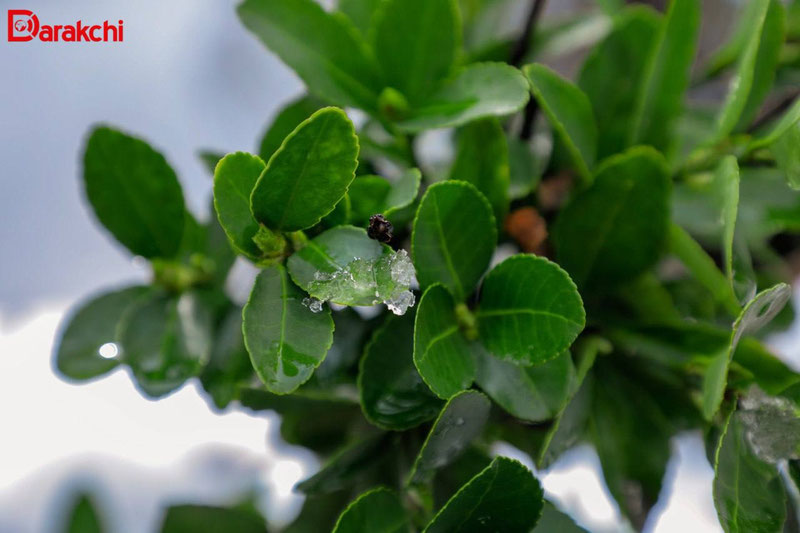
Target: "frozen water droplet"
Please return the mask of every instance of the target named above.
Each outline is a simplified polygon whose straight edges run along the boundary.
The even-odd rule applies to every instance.
[[[323,308],[323,302],[322,301],[312,297],[307,297],[302,300],[303,305],[309,308],[312,312],[317,313],[321,312]]]
[[[745,427],[745,434],[754,453],[763,460],[774,464],[782,459],[797,459],[800,446],[800,420],[791,401],[785,398],[770,396],[754,385],[742,399],[740,404],[742,421]]]
[[[396,315],[404,315],[410,307],[414,305],[415,301],[415,297],[413,293],[407,290],[405,290],[398,295],[386,301],[385,302],[388,308]]]

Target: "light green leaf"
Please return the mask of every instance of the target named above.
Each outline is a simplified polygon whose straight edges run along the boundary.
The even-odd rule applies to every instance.
[[[472,293],[478,281],[488,267],[497,240],[496,225],[489,201],[473,186],[465,182],[449,181],[431,185],[423,196],[414,221],[412,233],[412,254],[420,287],[425,288],[435,283],[442,283],[459,302]]]
[[[321,109],[299,125],[284,141],[280,148],[274,153],[253,189],[251,197],[251,208],[256,220],[273,230],[290,231],[308,228],[332,211],[346,192],[355,175],[359,146],[353,125],[342,110],[330,107]]]
[[[259,226],[250,209],[250,197],[258,179],[266,167],[265,163],[260,157],[241,152],[226,155],[217,165],[214,175],[214,206],[219,222],[235,249],[253,260],[258,260],[263,254],[253,239],[258,232]]]
[[[276,152],[281,145],[286,137],[290,134],[304,121],[314,113],[323,107],[322,102],[311,96],[303,96],[289,103],[278,112],[265,132],[259,144],[259,156],[265,161],[269,161],[270,157]]]
[[[480,304],[476,313],[482,342],[493,355],[503,360],[523,365],[538,365],[556,357],[565,351],[577,337],[585,325],[585,314],[582,301],[575,285],[563,269],[542,257],[518,254],[507,259],[495,267],[487,276],[482,287]]]
[[[414,276],[413,266],[406,252],[402,250],[395,252],[387,246],[369,238],[364,229],[350,226],[339,226],[326,231],[307,243],[305,247],[290,257],[287,266],[293,280],[313,297],[321,301],[331,301],[338,304],[361,306],[384,302],[397,314],[403,314],[415,301],[409,288]]]
[[[795,190],[800,190],[800,124],[796,123],[776,139],[776,141],[769,147],[779,167],[783,172],[790,187]]]
[[[91,132],[84,154],[84,181],[87,196],[100,222],[113,234],[115,238],[133,253],[149,259],[157,257],[168,258],[175,256],[179,249],[183,235],[185,211],[181,187],[173,170],[161,154],[153,149],[144,141],[107,127],[97,127]]]
[[[385,85],[401,92],[412,105],[419,103],[435,89],[438,82],[448,76],[454,64],[461,42],[461,22],[455,0],[386,0],[378,9],[369,35],[377,59],[382,71]]]
[[[476,63],[461,69],[430,96],[412,110],[410,116],[397,124],[401,129],[411,132],[437,128],[456,127],[477,119],[493,116],[506,116],[523,108],[529,99],[528,86],[524,78],[518,70],[508,65],[500,63]]]
[[[436,395],[446,400],[454,394],[469,387],[475,378],[475,353],[481,350],[463,336],[455,314],[455,303],[450,293],[441,284],[434,284],[427,289],[421,298],[414,328],[414,364],[425,382]]]
[[[362,533],[367,531],[377,533],[408,533],[410,529],[410,522],[402,503],[395,493],[385,488],[377,488],[361,494],[356,500],[349,504],[338,520],[332,533]]]
[[[411,206],[417,197],[419,190],[422,177],[421,172],[415,168],[406,170],[399,179],[392,183],[392,187],[385,201],[384,215],[388,218],[398,215],[401,210]]]
[[[365,416],[370,422],[384,429],[407,430],[435,417],[441,408],[441,402],[432,395],[415,368],[413,359],[414,341],[414,313],[408,313],[402,317],[388,317],[382,327],[378,329],[368,345],[360,362],[358,381],[361,405]]]
[[[738,210],[739,194],[739,167],[735,156],[725,156],[720,162],[714,174],[713,181],[713,187],[718,205],[722,229],[722,244],[725,272],[730,282],[733,283],[734,236]]]
[[[648,144],[664,152],[671,148],[674,122],[681,110],[686,89],[689,83],[690,71],[694,59],[700,23],[701,8],[699,0],[672,0],[650,54],[639,88],[636,109],[633,119],[631,134],[632,144]]]
[[[771,146],[776,141],[791,129],[797,130],[796,126],[800,120],[800,98],[797,98],[790,108],[775,123],[767,132],[753,140],[748,148],[751,151]]]
[[[477,188],[489,201],[493,208],[496,221],[503,221],[509,207],[510,168],[509,163],[509,148],[503,128],[495,118],[471,122],[457,132],[457,150],[455,160],[450,171],[450,179],[469,182]]]
[[[529,81],[534,96],[545,113],[553,129],[565,146],[582,181],[588,184],[591,180],[591,170],[596,158],[598,139],[597,127],[590,101],[580,89],[542,64],[531,64],[522,69]]]
[[[496,457],[491,464],[462,487],[435,516],[425,529],[425,533],[493,533],[498,531],[509,532],[528,532],[535,526],[541,514],[543,503],[543,491],[538,481],[527,468],[517,461],[503,457]]]
[[[702,390],[703,408],[703,414],[709,421],[720,407],[727,383],[728,369],[734,353],[742,337],[755,333],[774,318],[783,308],[791,296],[791,287],[785,284],[778,284],[757,294],[752,300],[745,305],[733,326],[729,344],[715,354],[704,374]]]
[[[740,56],[736,72],[730,82],[730,89],[717,120],[717,128],[714,141],[719,141],[735,130],[739,130],[746,126],[757,112],[772,85],[784,32],[784,9],[778,0],[752,0],[758,6],[753,8],[752,17],[748,22],[750,29]]]
[[[245,344],[256,372],[269,391],[278,394],[291,393],[310,378],[314,370],[323,360],[333,341],[333,322],[328,308],[315,313],[302,303],[303,294],[291,281],[282,266],[277,265],[262,270],[256,279],[249,299],[243,310],[243,331]]]
[[[64,323],[56,353],[56,365],[59,371],[68,378],[79,380],[86,380],[109,372],[119,364],[120,358],[113,353],[121,351],[118,341],[117,332],[118,324],[127,309],[149,293],[148,287],[135,286],[100,295],[89,300],[75,309]],[[107,344],[111,344],[103,349],[112,351],[101,356],[101,347]],[[103,357],[109,354],[113,357]]]
[[[603,289],[629,281],[653,266],[658,259],[667,241],[671,184],[665,161],[659,153],[648,147],[635,147],[621,154],[607,159],[598,169],[592,186],[578,194],[560,213],[553,229],[553,235],[558,261],[570,274],[579,286],[595,289]]]
[[[415,461],[408,479],[408,484],[423,484],[431,482],[436,471],[455,461],[481,432],[489,416],[491,403],[482,393],[475,391],[463,391],[452,396],[442,410],[430,431]]]
[[[762,461],[751,451],[745,428],[738,414],[734,411],[729,415],[715,455],[713,492],[715,505],[722,528],[727,533],[742,533],[746,532],[777,533],[782,531],[785,518],[785,503],[786,495],[778,472],[775,466]]]
[[[597,121],[598,131],[598,158],[602,159],[623,150],[629,146],[638,94],[653,44],[659,34],[660,16],[648,6],[632,6],[619,14],[609,35],[594,48],[587,57],[579,74],[578,85],[590,100]]]
[[[242,23],[304,80],[310,91],[325,100],[343,106],[353,106],[370,111],[375,109],[381,86],[376,62],[363,38],[344,15],[326,12],[315,0],[246,0],[238,7],[237,12]]]
[[[421,180],[421,173],[416,169],[408,169],[400,178],[393,182],[378,176],[360,176],[353,181],[348,192],[352,205],[351,222],[361,226],[366,225],[372,215],[380,213],[390,219],[400,211],[412,204],[417,195]]]
[[[477,359],[476,380],[481,389],[487,394],[501,407],[513,416],[531,422],[539,422],[552,419],[562,410],[572,393],[576,378],[574,366],[569,351],[541,365],[523,367],[501,360],[482,352]]]
[[[228,533],[267,533],[266,525],[264,519],[254,511],[243,509],[186,504],[170,506],[167,510],[160,529],[161,533],[214,533],[223,530]]]
[[[346,15],[365,36],[372,25],[373,18],[378,10],[385,0],[339,0],[337,6],[339,11]]]

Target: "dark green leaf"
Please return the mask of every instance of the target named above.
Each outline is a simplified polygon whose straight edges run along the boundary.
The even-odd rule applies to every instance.
[[[499,457],[494,459],[490,465],[461,488],[436,515],[426,528],[424,533],[493,533],[499,531],[510,533],[522,533],[530,531],[535,525],[540,516],[543,504],[542,489],[538,481],[525,466],[518,462],[504,457]]]
[[[291,102],[281,109],[265,132],[259,144],[259,149],[258,154],[264,161],[268,161],[275,152],[279,149],[285,138],[289,135],[304,121],[323,106],[319,100],[311,96],[304,96]]]
[[[261,271],[256,280],[249,299],[243,311],[243,326],[244,340],[256,372],[269,390],[277,394],[291,393],[311,377],[314,370],[323,360],[333,341],[333,322],[328,309],[315,313],[302,303],[303,294],[291,281],[282,266],[274,266]]]
[[[509,197],[513,199],[517,199],[525,197],[536,187],[540,180],[544,165],[533,152],[530,145],[526,142],[522,140],[514,138],[508,138],[509,161]]]
[[[83,494],[78,497],[66,523],[67,527],[64,533],[102,533],[104,530],[102,523],[98,514],[94,507],[92,500],[88,495]]]
[[[714,462],[715,477],[713,486],[714,502],[721,525],[726,533],[752,532],[777,533],[781,531],[785,517],[785,494],[778,471],[775,466],[762,461],[751,451],[744,426],[738,414],[734,411],[728,418],[724,432],[717,447]]]
[[[199,505],[186,505],[174,505],[167,509],[161,528],[161,533],[215,533],[224,531],[228,533],[266,533],[267,529],[263,518],[252,511]]]
[[[243,341],[242,328],[242,313],[240,308],[232,305],[215,331],[214,340],[209,361],[200,377],[201,382],[204,388],[210,395],[217,407],[221,409],[225,407],[235,398],[239,384],[253,377],[253,367]]]
[[[359,477],[377,464],[382,458],[382,454],[388,453],[386,434],[376,434],[368,437],[340,451],[316,474],[296,485],[294,489],[307,495],[327,494],[344,488],[353,486]]]
[[[426,439],[416,459],[409,476],[409,484],[423,484],[432,481],[435,471],[455,461],[466,449],[472,440],[481,433],[489,415],[491,403],[484,395],[476,391],[462,391],[450,398],[438,417]]]
[[[322,531],[332,531],[343,508],[348,504],[350,496],[345,490],[337,493],[306,497],[300,513],[296,519],[281,532],[284,533],[318,533]]]
[[[576,525],[570,516],[556,508],[556,506],[546,500],[544,504],[541,517],[537,524],[535,531],[543,533],[586,533],[586,530]]]
[[[106,127],[98,127],[93,130],[89,138],[84,155],[84,179],[87,196],[100,222],[124,245],[133,253],[148,258],[160,257],[171,258],[177,253],[181,243],[184,227],[184,202],[181,187],[174,172],[162,155],[142,140]]]
[[[800,125],[796,123],[777,138],[770,148],[779,168],[784,172],[787,182],[792,189],[800,190]]]
[[[367,531],[377,533],[408,533],[410,529],[410,522],[402,503],[396,493],[384,488],[376,488],[361,495],[346,508],[336,523],[333,533],[363,533]]]
[[[432,185],[423,196],[414,221],[412,236],[412,253],[419,283],[423,289],[437,282],[443,284],[458,300],[462,300],[472,292],[480,278],[488,267],[497,239],[495,222],[490,205],[484,196],[473,186],[465,182],[449,181]]]
[[[508,65],[499,63],[481,63],[471,65],[460,70],[429,97],[412,111],[410,117],[398,123],[399,128],[412,132],[435,128],[456,127],[476,119],[494,116],[505,116],[520,110],[528,101],[529,93],[526,81],[518,70]]]
[[[260,157],[242,152],[237,152],[225,156],[217,165],[214,175],[214,206],[220,224],[236,250],[254,260],[258,260],[262,254],[254,239],[258,231],[259,226],[250,209],[250,197],[258,179],[266,167],[265,163]]]
[[[608,159],[598,168],[593,186],[579,194],[560,212],[553,233],[558,261],[571,275],[579,286],[601,290],[631,280],[652,266],[658,259],[667,241],[669,219],[670,179],[665,162],[659,153],[647,147],[637,147]]]
[[[344,106],[352,106],[368,110],[375,109],[381,85],[376,63],[362,37],[346,17],[340,14],[325,12],[321,6],[312,0],[247,0],[238,7],[237,11],[242,23],[299,75],[305,82],[311,92],[330,102]]]
[[[468,341],[462,334],[455,313],[455,303],[450,293],[441,284],[434,284],[427,289],[420,301],[414,329],[414,364],[425,382],[436,395],[446,400],[454,394],[470,386],[475,378],[475,353],[482,351],[480,347]]]
[[[458,143],[456,157],[450,172],[450,179],[469,182],[477,188],[489,201],[492,206],[496,221],[503,221],[509,206],[510,167],[509,166],[509,149],[503,129],[497,119],[485,119],[470,123],[459,130],[457,136]]]
[[[401,92],[412,105],[424,100],[442,79],[446,78],[450,72],[460,48],[461,33],[458,8],[454,0],[386,0],[376,13],[370,36],[378,63],[381,67],[385,85]]]
[[[361,360],[358,382],[362,408],[367,419],[382,428],[396,430],[404,430],[418,425],[435,417],[441,408],[441,402],[432,395],[418,373],[413,361],[414,323],[415,318],[413,313],[408,313],[402,317],[389,317],[381,328],[376,331]]]
[[[256,219],[270,229],[285,231],[300,230],[314,225],[324,216],[331,212],[346,192],[355,175],[358,151],[358,141],[352,124],[343,111],[336,108],[323,108],[299,125],[284,141],[271,158],[252,191],[251,208]],[[278,0],[279,5],[285,0]]]
[[[202,150],[197,154],[200,159],[205,167],[213,177],[213,175],[216,167],[219,161],[223,158],[225,154],[210,150]]]
[[[493,269],[483,283],[480,305],[476,315],[478,319],[481,340],[492,355],[507,361],[524,365],[538,365],[556,357],[569,347],[585,325],[585,314],[581,298],[574,284],[567,274],[555,264],[542,257],[520,254],[508,258]]]
[[[85,380],[107,373],[118,365],[120,360],[114,352],[118,352],[120,347],[114,343],[118,342],[117,333],[118,323],[127,309],[147,294],[149,289],[143,286],[135,286],[101,295],[84,303],[72,313],[64,327],[56,353],[56,365],[60,373],[71,379]],[[104,348],[112,351],[101,356],[100,348],[109,343],[115,344]]]
[[[580,89],[545,66],[540,64],[527,65],[523,70],[529,81],[534,96],[547,116],[553,129],[568,151],[577,172],[583,182],[588,184],[591,180],[591,170],[596,158],[598,139],[597,128],[590,101]]]
[[[352,203],[351,222],[357,225],[365,226],[372,215],[380,213],[390,219],[401,210],[412,204],[417,195],[421,179],[421,173],[416,169],[409,169],[400,178],[393,182],[378,176],[367,175],[356,178],[351,185],[348,194]]]

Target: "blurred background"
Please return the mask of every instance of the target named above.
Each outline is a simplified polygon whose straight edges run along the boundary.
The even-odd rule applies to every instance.
[[[0,532],[58,532],[77,492],[90,491],[109,531],[131,533],[156,531],[165,505],[176,503],[230,504],[249,499],[276,525],[290,520],[303,501],[291,491],[293,484],[319,468],[313,457],[279,442],[275,415],[256,414],[234,406],[221,413],[206,404],[194,381],[157,403],[142,398],[122,368],[90,384],[74,385],[60,380],[51,368],[51,351],[61,318],[72,304],[94,292],[144,279],[149,273],[100,228],[87,207],[81,185],[79,156],[89,126],[102,121],[144,138],[164,154],[180,176],[189,206],[200,218],[206,217],[212,179],[196,154],[199,149],[256,151],[256,141],[277,109],[303,91],[300,81],[246,32],[235,17],[235,0],[110,1],[106,0],[29,0],[2,7],[31,9],[45,22],[125,20],[124,43],[10,43],[0,38],[0,100],[3,104],[0,133],[0,325]],[[676,438],[664,490],[647,531],[720,532],[711,499],[712,472],[704,457],[699,433]],[[589,448],[578,448],[540,475],[548,496],[591,531],[622,531],[619,514],[598,474],[598,459]],[[704,53],[721,41],[735,13],[735,1],[711,0],[704,2]],[[797,323],[789,333],[775,337],[772,344],[795,367],[800,366]],[[545,17],[558,16],[558,12],[591,7],[593,1],[549,1]],[[569,74],[575,66],[568,58],[556,67]],[[496,451],[519,457],[512,448]],[[509,0],[525,10],[528,2]]]

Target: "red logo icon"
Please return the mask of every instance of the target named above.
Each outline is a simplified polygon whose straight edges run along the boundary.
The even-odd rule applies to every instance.
[[[8,10],[8,38],[9,42],[22,42],[34,40],[39,31],[39,19],[32,11],[26,10]]]
[[[38,16],[30,10],[8,10],[8,42],[24,42],[31,41],[37,38],[43,42],[123,42],[123,21],[113,24],[106,20],[102,24],[86,25],[80,20],[72,24],[49,25],[40,23]]]

